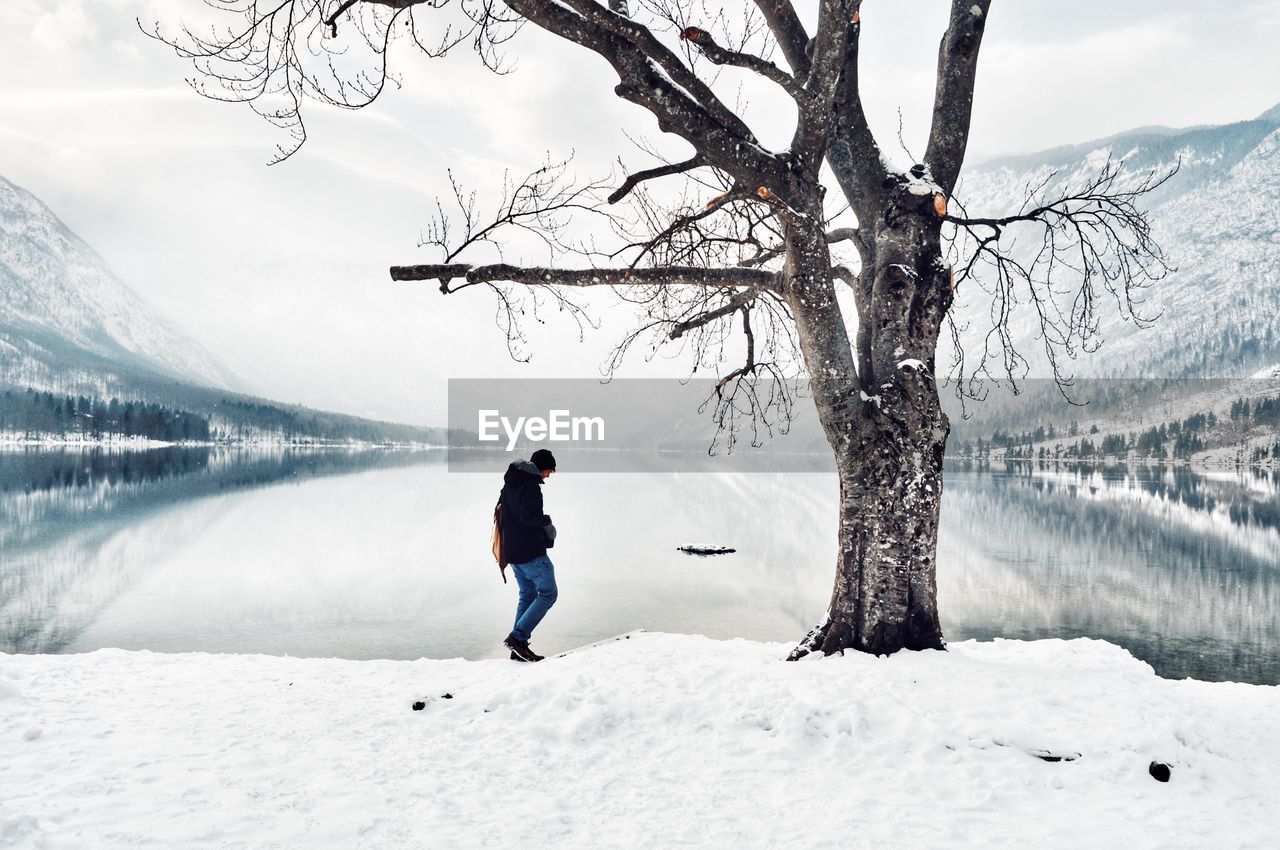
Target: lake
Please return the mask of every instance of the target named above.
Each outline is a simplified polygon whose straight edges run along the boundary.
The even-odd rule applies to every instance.
[[[141,452],[0,450],[0,652],[74,653],[103,648],[279,654],[354,658],[503,658],[516,589],[503,584],[488,552],[491,514],[503,471],[449,472],[441,452],[171,448]],[[941,615],[948,640],[1095,637],[1122,645],[1166,676],[1280,684],[1280,473],[1251,471],[1215,473],[1156,467],[955,466],[946,471],[938,576]],[[561,598],[535,636],[534,646],[547,653],[639,628],[771,641],[796,641],[822,616],[834,569],[836,480],[828,473],[684,473],[560,474],[546,485],[546,505],[561,534],[553,551]],[[733,555],[702,558],[677,552],[686,543],[735,546]]]

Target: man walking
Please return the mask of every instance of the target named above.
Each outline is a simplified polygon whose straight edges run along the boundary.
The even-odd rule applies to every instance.
[[[512,566],[519,591],[515,625],[503,643],[511,650],[511,659],[526,662],[540,661],[544,657],[534,653],[529,644],[533,631],[556,601],[558,594],[553,565],[546,550],[553,546],[556,533],[550,517],[544,513],[541,486],[556,469],[556,461],[550,450],[541,449],[534,452],[530,459],[513,462],[507,469],[501,494],[501,529],[505,560]]]

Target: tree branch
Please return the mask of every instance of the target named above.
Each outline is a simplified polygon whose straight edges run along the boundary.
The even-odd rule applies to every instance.
[[[978,57],[991,0],[953,0],[948,28],[940,43],[933,119],[924,160],[934,180],[948,196],[952,194],[964,160],[970,129]]]
[[[754,267],[762,265],[783,255],[786,249],[784,245],[778,245],[767,249],[762,248],[757,254],[740,262],[739,266]],[[860,241],[860,233],[857,228],[849,227],[831,229],[825,235],[825,240],[828,245],[836,244],[843,241],[853,241],[857,245]]]
[[[743,318],[743,328],[747,346],[744,365],[723,376],[717,383],[715,389],[717,396],[723,397],[723,388],[734,380],[750,375],[757,367],[755,356],[755,340],[750,321],[750,312],[749,307],[740,307]]]
[[[798,101],[805,99],[806,95],[804,87],[790,74],[765,59],[745,52],[726,49],[717,44],[711,34],[705,30],[695,27],[688,27],[681,31],[680,38],[694,44],[708,60],[718,65],[726,65],[748,69],[775,83]]]
[[[326,25],[331,28],[331,37],[337,38],[337,19],[345,12],[361,0],[344,0],[325,21]]]
[[[858,8],[862,0],[820,0],[818,25],[812,46],[811,65],[804,85],[808,97],[799,102],[799,115],[792,145],[794,153],[815,178],[825,156],[836,118],[833,108],[838,92],[838,82],[843,70],[851,39],[859,26]]]
[[[846,199],[861,222],[871,223],[878,208],[887,171],[880,157],[880,149],[869,127],[861,101],[859,73],[859,49],[862,26],[860,16],[853,22],[832,108],[835,117],[826,157]]]
[[[694,267],[610,268],[563,269],[547,267],[522,267],[504,263],[486,265],[452,264],[397,266],[390,267],[391,279],[397,281],[439,280],[442,293],[449,294],[470,286],[501,281],[527,285],[576,287],[641,285],[719,287],[753,287],[760,290],[780,292],[780,275],[769,271],[735,268],[713,269]],[[449,282],[459,279],[465,281],[461,285],[450,287]]]
[[[668,226],[642,244],[634,244],[626,246],[615,253],[621,253],[629,248],[640,248],[640,251],[630,264],[634,269],[642,260],[660,246],[669,245],[675,236],[700,221],[714,215],[727,205],[748,198],[750,194],[734,190],[730,190],[707,202],[701,210],[677,216]]]
[[[608,203],[615,204],[627,196],[636,186],[645,181],[687,172],[707,164],[699,154],[689,159],[678,163],[670,163],[650,169],[640,171],[628,176],[622,185],[607,197]]]
[[[970,393],[976,376],[991,374],[988,362],[998,362],[1004,377],[1015,384],[1030,370],[1030,364],[1018,349],[1010,327],[1011,314],[1023,298],[1035,312],[1042,352],[1064,397],[1072,379],[1062,372],[1062,358],[1074,358],[1079,351],[1094,351],[1101,343],[1098,298],[1107,293],[1115,299],[1121,318],[1146,328],[1155,318],[1141,314],[1142,292],[1174,270],[1154,238],[1148,216],[1139,206],[1139,200],[1171,179],[1179,167],[1161,173],[1154,169],[1124,188],[1120,188],[1121,163],[1110,161],[1080,189],[1063,188],[1052,194],[1049,188],[1058,175],[1051,174],[1030,189],[1022,210],[1003,217],[944,216],[944,220],[958,228],[950,244],[957,261],[953,281],[956,288],[973,278],[992,296],[989,325],[967,384],[963,381],[964,352],[953,322],[953,339],[958,354],[951,370],[959,393]],[[1014,233],[1033,234],[1014,239]]]
[[[854,274],[852,270],[842,264],[833,266],[831,270],[832,279],[838,279],[855,290],[859,286],[860,280],[858,276]]]
[[[751,304],[760,295],[760,290],[753,287],[734,294],[723,306],[702,313],[690,319],[678,322],[669,333],[669,338],[673,340],[678,339],[691,330],[704,326]]]
[[[556,0],[508,0],[506,6],[545,30],[598,53],[614,67],[621,80],[614,93],[645,108],[657,118],[661,130],[682,136],[708,163],[728,173],[745,186],[762,182],[784,199],[796,199],[805,192],[782,158],[763,149],[745,124],[709,94],[710,90],[644,27],[612,13],[591,0],[567,0],[591,13],[589,18]],[[701,103],[694,95],[705,88],[709,101]],[[713,110],[706,103],[719,104]]]
[[[790,0],[755,0],[756,4],[780,47],[796,78],[808,77],[811,63],[808,54],[809,37]]]
[[[685,91],[705,110],[712,119],[726,129],[745,140],[755,142],[755,137],[743,120],[717,97],[709,86],[687,67],[677,54],[660,42],[648,28],[628,18],[610,11],[593,0],[562,0],[586,20],[606,31],[623,39],[657,65],[676,85]],[[557,34],[565,35],[557,30]]]

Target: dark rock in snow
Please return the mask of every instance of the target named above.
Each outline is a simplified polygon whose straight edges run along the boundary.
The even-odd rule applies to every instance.
[[[1171,777],[1171,767],[1163,763],[1152,761],[1149,766],[1149,772],[1152,777],[1160,782],[1168,782]]]
[[[424,701],[415,701],[412,705],[412,710],[416,711],[420,711],[424,709],[426,705]]]

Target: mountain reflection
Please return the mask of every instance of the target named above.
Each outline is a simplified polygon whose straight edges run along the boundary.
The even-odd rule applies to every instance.
[[[1174,467],[1064,467],[1024,464],[983,471],[956,471],[949,475],[944,499],[940,582],[941,604],[952,638],[1096,637],[1123,645],[1166,677],[1279,683],[1280,675],[1280,475],[1256,471],[1205,473]]]
[[[437,452],[414,452],[283,449],[224,449],[205,447],[167,447],[140,451],[23,449],[0,452],[0,652],[57,652],[63,650],[106,604],[127,590],[157,557],[176,548],[203,519],[202,515],[179,509],[184,503],[210,496],[285,482],[441,459]],[[139,521],[167,510],[173,517],[142,534],[135,533]]]

